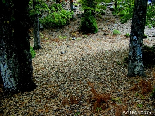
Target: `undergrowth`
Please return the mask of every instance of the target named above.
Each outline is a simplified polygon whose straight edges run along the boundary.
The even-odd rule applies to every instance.
[[[91,90],[90,90],[93,94],[93,98],[92,96],[91,101],[93,101],[92,108],[93,106],[93,112],[97,112],[101,110],[105,110],[108,106],[108,100],[111,100],[111,95],[108,93],[106,93],[102,94],[104,93],[99,93],[95,90],[94,85],[89,82],[88,83],[88,84],[91,88]]]
[[[96,20],[92,14],[91,10],[88,11],[84,14],[84,18],[83,16],[81,20],[80,31],[82,31],[84,33],[97,33],[98,31],[97,23]]]

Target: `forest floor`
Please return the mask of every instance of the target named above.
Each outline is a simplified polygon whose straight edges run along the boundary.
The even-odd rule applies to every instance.
[[[65,28],[57,29],[45,30],[40,33],[42,49],[36,51],[36,55],[33,59],[34,77],[33,79],[37,86],[35,90],[30,92],[20,93],[7,97],[3,96],[1,109],[4,111],[0,115],[9,116],[83,116],[106,116],[137,115],[155,115],[155,103],[150,97],[152,88],[155,84],[155,68],[145,68],[146,78],[136,77],[127,78],[127,64],[124,63],[124,58],[128,57],[129,42],[129,38],[123,36],[127,33],[130,33],[131,20],[124,24],[121,24],[119,19],[107,13],[101,18],[97,18],[97,20],[99,31],[95,34],[82,35],[78,30],[80,19],[71,22],[70,25],[63,27]],[[151,36],[144,40],[144,44],[151,46],[155,44],[155,38],[150,35],[153,34],[153,30],[146,27],[145,33]],[[113,28],[118,30],[122,33],[118,35],[113,35]],[[31,40],[31,46],[33,46],[33,40]],[[75,38],[75,40],[71,39]]]

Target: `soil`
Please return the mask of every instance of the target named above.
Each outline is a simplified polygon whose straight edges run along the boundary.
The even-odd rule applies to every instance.
[[[102,18],[97,18],[97,20],[99,31],[95,34],[88,34],[84,35],[78,31],[78,29],[80,22],[80,18],[70,22],[70,24],[60,29],[50,29],[42,31],[40,35],[42,49],[36,51],[36,55],[33,59],[33,67],[34,69],[33,73],[34,77],[33,79],[37,86],[35,90],[30,92],[20,93],[7,97],[3,96],[1,109],[2,109],[1,115],[8,116],[16,115],[15,116],[23,115],[32,116],[75,116],[109,116],[134,115],[155,115],[155,104],[150,95],[153,87],[155,84],[155,68],[146,68],[145,71],[147,77],[127,77],[127,64],[124,63],[124,58],[128,57],[129,41],[129,37],[125,37],[126,33],[130,33],[131,20],[124,24],[120,23],[119,17],[112,16],[109,9]],[[155,44],[155,38],[152,37],[154,29],[145,28],[145,34],[149,35],[147,39],[144,39],[144,44],[151,46]],[[120,30],[121,34],[117,35],[112,34],[114,29]],[[33,38],[30,42],[33,47]]]

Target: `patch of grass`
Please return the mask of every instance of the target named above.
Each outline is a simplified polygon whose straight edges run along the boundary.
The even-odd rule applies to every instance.
[[[149,23],[148,28],[152,28],[152,25],[150,24]]]
[[[102,108],[98,107],[96,109],[97,113],[98,112],[102,110]]]
[[[76,116],[80,115],[80,112],[76,112],[75,115]]]
[[[128,33],[127,32],[125,36],[127,37],[130,37],[130,34]]]
[[[66,39],[68,37],[66,36],[59,36],[60,39]]]
[[[142,108],[143,106],[143,104],[137,104],[137,107]]]
[[[115,35],[121,34],[120,33],[120,31],[115,29],[113,31],[114,36]]]
[[[33,48],[33,47],[30,46],[30,48],[31,58],[34,58],[36,54]]]

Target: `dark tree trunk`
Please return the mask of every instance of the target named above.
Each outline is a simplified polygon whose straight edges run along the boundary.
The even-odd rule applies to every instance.
[[[34,26],[33,30],[34,36],[34,47],[32,47],[36,50],[37,49],[41,49],[40,37],[39,33],[40,35],[39,30],[39,18],[38,14],[35,14],[34,17]],[[35,0],[33,0],[33,8],[34,10],[37,3],[37,1]]]
[[[61,3],[61,0],[56,0],[56,3]]]
[[[72,12],[73,10],[73,0],[70,0],[70,8]],[[74,19],[74,14],[73,14],[71,19]]]
[[[145,76],[143,63],[142,58],[142,52],[143,38],[145,26],[146,18],[147,2],[147,0],[135,0],[134,7],[134,11],[132,19],[131,32],[130,38],[129,51],[129,59],[128,72],[128,76]]]
[[[117,12],[117,0],[115,0],[114,6],[115,4],[115,9]]]
[[[0,63],[1,75],[3,82],[5,91],[8,92],[12,93],[21,91],[21,92],[33,90],[36,86],[32,80],[33,75],[32,58],[31,60],[30,48],[29,37],[28,33],[29,25],[29,21],[30,21],[28,13],[28,6],[29,0],[23,0],[25,1],[17,0],[12,0],[12,2],[4,0],[6,1],[4,3],[0,2],[1,6],[0,7],[0,26],[1,24],[0,33]]]

